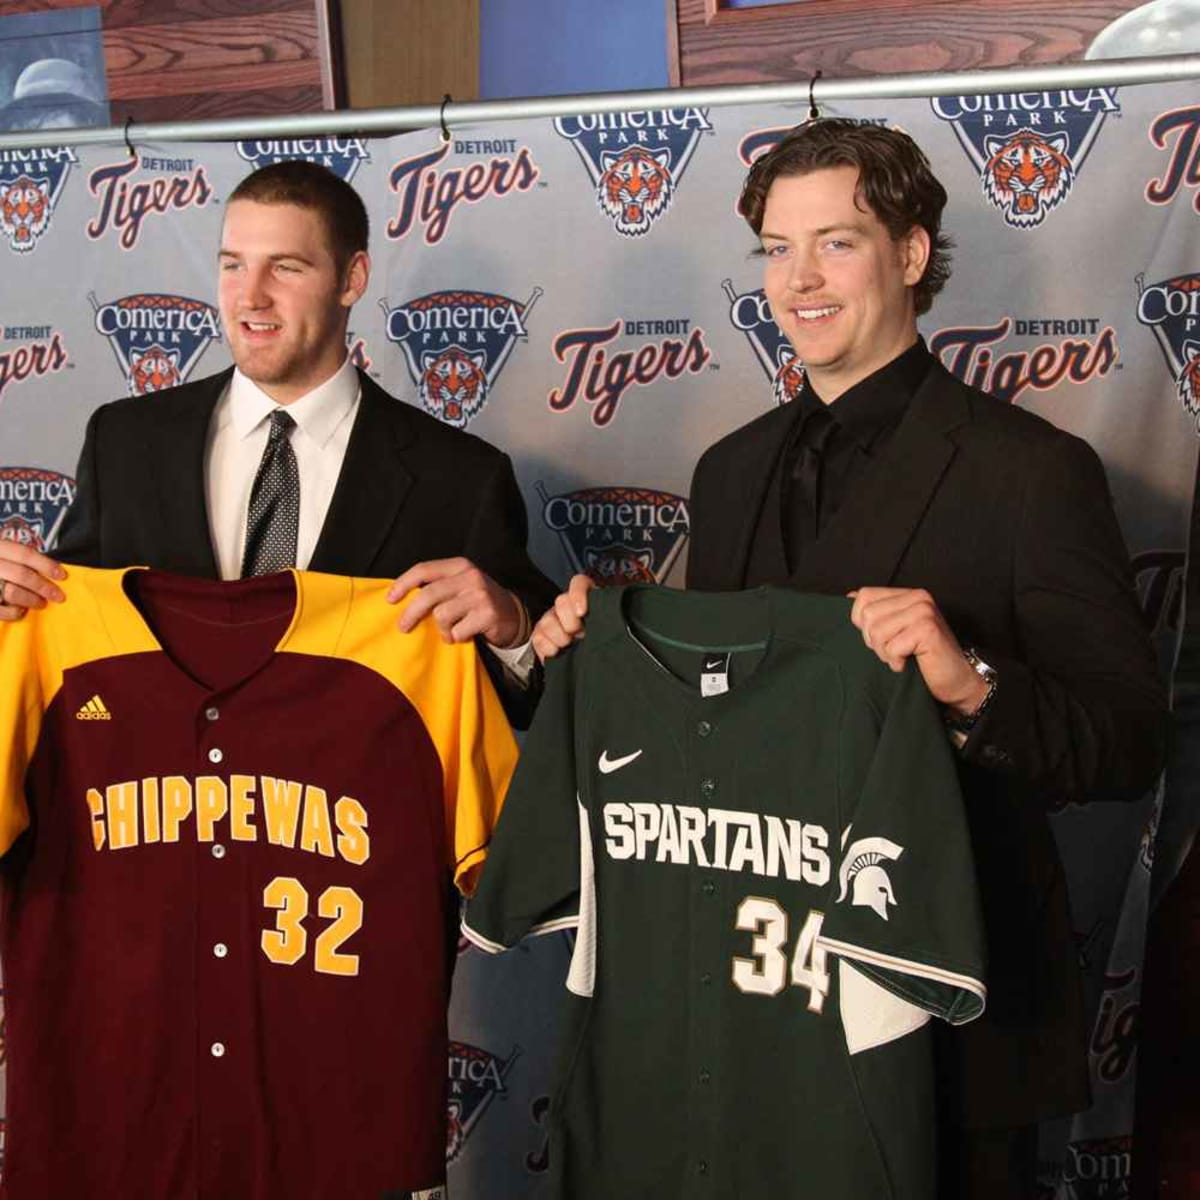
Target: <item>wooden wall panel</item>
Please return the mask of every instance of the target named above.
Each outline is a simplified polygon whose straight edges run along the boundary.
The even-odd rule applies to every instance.
[[[715,0],[677,0],[681,84],[685,86],[799,81],[808,79],[819,69],[828,78],[845,78],[897,73],[964,70],[1004,66],[1046,64],[1079,59],[1096,34],[1118,16],[1140,4],[1142,0],[988,0],[816,0],[770,8],[714,12]]]
[[[327,0],[92,0],[100,10],[110,110],[113,123],[167,121],[314,112],[330,107],[323,83],[322,42],[318,10]],[[85,0],[0,0],[0,16],[23,12],[80,7]]]

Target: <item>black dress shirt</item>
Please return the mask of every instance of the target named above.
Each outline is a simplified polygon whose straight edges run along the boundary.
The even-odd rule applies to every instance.
[[[778,519],[760,522],[751,557],[761,564],[780,563],[779,546],[759,543],[782,538],[783,559],[790,575],[807,545],[819,536],[854,487],[888,445],[907,407],[935,361],[921,338],[912,347],[826,405],[807,378],[795,402],[798,417],[777,463],[765,503],[777,507]]]

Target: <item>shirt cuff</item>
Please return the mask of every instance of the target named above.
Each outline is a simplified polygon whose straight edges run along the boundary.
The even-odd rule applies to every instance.
[[[522,687],[528,686],[536,661],[531,637],[521,644],[510,648],[500,648],[488,645],[489,650],[501,664],[507,673]]]

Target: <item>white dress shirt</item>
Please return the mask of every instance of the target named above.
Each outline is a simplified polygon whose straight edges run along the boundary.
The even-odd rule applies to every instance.
[[[280,406],[237,368],[215,406],[210,421],[205,457],[205,489],[210,533],[221,580],[241,579],[250,493],[268,439],[271,413]],[[296,567],[306,569],[317,544],[338,479],[361,397],[359,377],[348,356],[335,374],[314,389],[285,407],[297,425],[290,436],[301,484]],[[535,662],[530,640],[512,649],[489,647],[516,679],[525,684]]]

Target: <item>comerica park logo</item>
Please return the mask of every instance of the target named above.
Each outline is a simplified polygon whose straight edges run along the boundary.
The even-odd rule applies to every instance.
[[[448,1164],[458,1158],[466,1142],[495,1097],[506,1093],[505,1078],[520,1053],[515,1047],[507,1059],[501,1059],[482,1048],[465,1042],[451,1041],[449,1045],[448,1068],[448,1108],[446,1157]]]
[[[69,147],[41,147],[29,149],[0,149],[0,235],[12,251],[26,253],[35,249],[47,231],[72,166],[78,162],[75,152]]]
[[[1107,116],[1120,113],[1116,88],[1098,88],[934,97],[930,101],[935,115],[951,124],[961,144],[980,175],[984,195],[1012,228],[1027,230],[1041,225],[1050,212],[1065,202]]]
[[[616,231],[626,237],[643,237],[669,209],[685,170],[694,153],[701,134],[712,129],[707,109],[691,107],[564,116],[554,119],[555,131],[574,145],[594,186],[599,209],[611,220]]]
[[[1018,318],[1006,316],[989,326],[947,327],[935,333],[929,340],[930,351],[959,379],[1002,400],[1015,403],[1027,390],[1048,391],[1063,383],[1080,384],[1108,375],[1118,363],[1119,351],[1114,327],[1102,325],[1100,318],[1084,316],[1060,317],[1035,316]],[[1037,342],[1030,347],[1012,348],[1011,338]]]
[[[75,496],[75,479],[53,471],[32,467],[0,467],[0,539],[14,541],[40,552],[53,550],[64,516]]]
[[[379,301],[386,315],[387,338],[401,348],[424,409],[448,425],[463,429],[485,406],[496,380],[518,340],[527,340],[526,319],[543,290],[536,287],[524,303],[499,294],[465,290],[430,293],[389,309],[386,300]]]
[[[203,301],[175,295],[139,293],[101,304],[92,292],[88,295],[95,314],[95,329],[108,339],[127,382],[129,395],[144,395],[177,386],[185,381],[208,346],[221,338],[217,309]]]
[[[663,583],[678,560],[691,531],[687,498],[672,493],[643,487],[619,486],[592,487],[551,496],[540,482],[535,486],[543,506],[543,522],[557,535],[574,573],[585,573],[600,586],[639,583]]]
[[[1180,276],[1149,285],[1145,284],[1143,274],[1136,277],[1138,292],[1137,316],[1139,321],[1153,330],[1175,383],[1178,398],[1185,412],[1195,420],[1196,431],[1200,434],[1200,273]]]
[[[255,170],[284,161],[300,160],[315,163],[327,168],[348,184],[352,180],[360,165],[371,158],[365,140],[360,138],[331,136],[310,138],[238,141],[235,146],[238,156]]]
[[[764,289],[760,288],[744,293],[738,293],[729,278],[722,281],[722,287],[730,303],[730,323],[745,334],[760,364],[771,381],[773,395],[776,405],[782,405],[795,399],[803,387],[805,376],[803,364],[797,357],[794,350],[775,322],[769,308]]]

